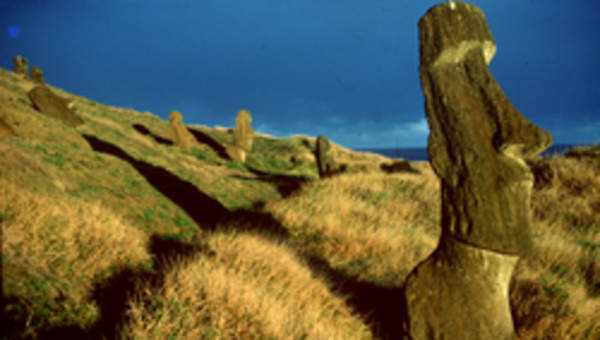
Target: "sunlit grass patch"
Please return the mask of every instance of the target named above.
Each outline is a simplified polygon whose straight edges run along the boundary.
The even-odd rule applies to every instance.
[[[2,246],[3,262],[3,295],[11,298],[14,303],[5,307],[5,311],[13,311],[25,324],[25,332],[34,333],[39,330],[66,325],[76,325],[82,328],[89,327],[98,317],[97,307],[89,296],[94,283],[99,277],[105,277],[118,268],[149,264],[150,257],[146,250],[147,235],[123,223],[121,219],[99,205],[70,199],[66,196],[46,196],[20,188],[11,183],[3,181],[1,187],[0,215],[2,219],[3,242]]]
[[[206,242],[211,250],[210,254],[201,253],[189,258],[174,261],[167,271],[164,284],[157,289],[143,285],[137,298],[131,301],[128,312],[129,320],[122,332],[124,338],[162,339],[171,337],[181,339],[371,339],[368,330],[358,317],[352,314],[341,298],[333,295],[322,280],[314,277],[310,269],[284,244],[252,234],[222,233],[211,236]]]
[[[350,275],[366,281],[372,281],[383,284],[401,285],[403,279],[414,266],[431,252],[437,243],[439,232],[438,203],[436,199],[436,183],[426,184],[421,179],[413,177],[409,179],[404,175],[389,175],[380,173],[368,175],[364,174],[346,175],[318,181],[306,186],[297,194],[287,200],[268,203],[265,208],[274,215],[290,233],[293,240],[303,249],[314,255],[327,260],[332,267],[344,270]]]

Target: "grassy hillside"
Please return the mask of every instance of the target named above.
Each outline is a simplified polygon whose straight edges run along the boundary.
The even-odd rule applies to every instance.
[[[86,122],[75,130],[34,110],[26,94],[34,84],[0,68],[0,117],[17,135],[0,137],[0,222],[2,226],[2,252],[3,326],[6,338],[47,339],[87,338],[188,339],[389,339],[398,337],[402,283],[412,268],[435,248],[440,232],[439,183],[428,163],[411,163],[421,174],[386,174],[379,166],[392,160],[375,154],[355,152],[333,145],[334,159],[349,166],[347,173],[319,181],[313,155],[315,139],[301,135],[283,140],[259,134],[245,166],[223,158],[223,147],[233,140],[227,129],[188,125],[196,140],[191,152],[184,153],[170,143],[168,122],[152,114],[104,105],[51,86],[52,91],[73,101],[75,110]],[[547,160],[555,176],[533,192],[535,256],[519,260],[511,287],[511,304],[516,327],[522,339],[598,339],[600,333],[600,221],[600,157],[556,158]]]

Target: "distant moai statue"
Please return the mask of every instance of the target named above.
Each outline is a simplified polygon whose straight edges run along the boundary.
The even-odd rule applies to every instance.
[[[410,273],[404,285],[407,317],[403,324],[404,331],[411,340],[439,339],[516,339],[509,303],[509,282],[519,256],[526,256],[532,247],[530,200],[533,177],[524,160],[540,153],[552,143],[552,136],[530,122],[512,105],[492,76],[487,66],[497,49],[483,13],[477,6],[460,2],[439,4],[431,9],[419,20],[420,46],[420,78],[425,98],[426,115],[430,129],[428,150],[432,167],[441,181],[442,212],[441,221],[441,236],[436,250]]]
[[[334,161],[331,154],[331,146],[329,141],[327,137],[322,135],[317,136],[315,155],[319,176],[320,178],[324,178],[333,176],[338,170]]]
[[[44,78],[42,70],[39,66],[33,66],[31,69],[31,80],[32,80],[40,84],[44,84]]]
[[[226,147],[226,153],[234,160],[244,163],[246,159],[247,153],[250,153],[252,148],[253,143],[254,131],[251,125],[252,119],[250,112],[246,110],[240,110],[237,115],[234,130],[233,128],[234,140],[233,146]]]
[[[169,114],[170,132],[170,136],[174,144],[179,147],[182,151],[186,152],[190,151],[192,141],[194,137],[187,129],[183,123],[183,118],[182,114],[178,111],[173,111]]]
[[[13,58],[13,72],[22,76],[26,79],[30,78],[29,77],[29,73],[28,60],[25,58],[19,55],[18,55]]]

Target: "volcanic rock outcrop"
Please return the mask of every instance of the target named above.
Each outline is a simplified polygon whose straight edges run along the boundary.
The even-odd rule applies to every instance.
[[[330,151],[331,147],[330,143],[327,137],[322,135],[317,136],[315,155],[319,176],[321,178],[325,178],[330,177],[337,173],[337,168]]]
[[[420,78],[425,98],[426,113],[430,131],[428,150],[432,167],[441,181],[442,210],[441,223],[442,233],[436,250],[409,274],[404,287],[407,308],[404,329],[411,339],[512,339],[516,338],[508,298],[509,282],[519,256],[526,256],[532,246],[530,231],[531,220],[530,199],[533,177],[524,159],[537,155],[552,143],[552,136],[530,122],[514,108],[492,76],[487,66],[497,49],[482,11],[472,4],[449,2],[432,7],[419,21],[420,47]]]
[[[190,151],[191,147],[192,140],[194,139],[193,135],[189,132],[183,123],[183,118],[182,114],[178,111],[173,111],[169,114],[170,132],[170,136],[174,144],[180,148],[184,152]]]
[[[44,78],[42,69],[38,66],[33,66],[31,69],[31,80],[39,84],[44,84]]]
[[[250,123],[252,122],[252,118],[250,114],[247,110],[239,110],[236,120],[236,124],[233,130],[234,137],[234,141],[233,145],[226,148],[227,155],[233,160],[244,163],[246,159],[247,153],[251,152],[253,143],[254,131]]]
[[[19,55],[18,55],[13,58],[13,69],[14,73],[18,74],[27,79],[29,78],[29,75],[28,60]]]
[[[53,118],[60,120],[69,125],[75,127],[84,124],[84,121],[73,111],[68,107],[65,99],[54,94],[47,86],[39,85],[29,91],[28,96],[36,108],[41,112]]]

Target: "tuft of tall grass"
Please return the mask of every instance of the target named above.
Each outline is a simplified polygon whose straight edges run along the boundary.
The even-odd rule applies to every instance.
[[[98,204],[72,199],[65,195],[52,196],[32,191],[3,180],[0,184],[0,215],[3,239],[2,247],[3,261],[3,294],[14,302],[5,306],[5,313],[13,313],[23,324],[14,332],[33,335],[40,331],[66,325],[76,325],[85,330],[99,318],[97,305],[89,298],[95,282],[110,275],[121,267],[149,265],[150,256],[146,249],[148,238],[146,234],[125,224],[118,216]]]
[[[296,339],[371,339],[369,331],[359,318],[352,313],[341,298],[332,294],[324,281],[314,277],[307,265],[302,262],[286,244],[254,234],[229,232],[213,234],[206,242],[211,252],[173,260],[166,271],[164,283],[161,287],[153,287],[145,283],[140,283],[139,294],[129,302],[128,321],[121,330],[121,337],[129,339]]]

